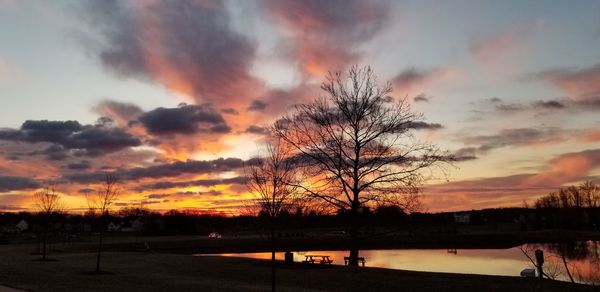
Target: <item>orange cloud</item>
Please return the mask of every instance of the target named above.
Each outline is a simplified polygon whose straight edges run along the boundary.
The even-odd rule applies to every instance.
[[[583,142],[589,143],[598,142],[600,141],[600,130],[590,130],[592,131],[587,131],[582,134],[578,139]]]
[[[361,54],[354,49],[357,45],[371,39],[382,27],[388,17],[385,5],[380,2],[366,1],[346,1],[342,3],[334,1],[275,1],[267,1],[267,8],[275,20],[283,26],[285,34],[295,43],[289,48],[289,52],[298,63],[303,72],[310,76],[321,78],[329,71],[338,71],[343,70],[349,65],[357,62]]]
[[[525,201],[531,202],[539,197],[557,189],[565,184],[576,183],[581,180],[587,179],[591,172],[600,166],[600,150],[594,149],[560,155],[550,161],[536,173],[476,179],[425,186],[424,190],[425,198],[424,202],[429,211],[460,210],[515,206],[520,206]]]
[[[531,185],[559,186],[565,183],[575,181],[583,178],[592,170],[600,165],[600,150],[587,150],[581,152],[565,154],[553,159],[537,174],[529,178],[525,182],[526,184]]]

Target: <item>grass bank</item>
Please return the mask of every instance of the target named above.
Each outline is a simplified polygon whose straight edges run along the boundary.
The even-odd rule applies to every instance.
[[[102,266],[108,273],[100,275],[89,275],[89,271],[94,270],[94,253],[55,253],[50,256],[56,261],[38,262],[39,255],[30,255],[31,248],[24,246],[0,246],[0,284],[30,291],[231,291],[266,291],[270,289],[270,265],[269,261],[224,257],[196,257],[178,254],[121,252],[111,252],[104,254]],[[417,272],[374,268],[353,268],[341,266],[315,266],[299,264],[289,265],[280,264],[278,270],[278,283],[280,291],[458,291],[595,291],[594,287],[546,280],[511,277]]]

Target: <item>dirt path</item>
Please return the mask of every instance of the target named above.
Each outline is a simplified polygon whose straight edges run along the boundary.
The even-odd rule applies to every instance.
[[[0,285],[0,292],[22,292],[25,290],[20,290],[4,286]]]

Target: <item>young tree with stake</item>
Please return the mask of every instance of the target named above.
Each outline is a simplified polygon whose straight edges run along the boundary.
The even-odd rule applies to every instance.
[[[272,291],[276,290],[276,276],[275,253],[276,249],[275,236],[276,221],[282,212],[290,207],[293,202],[297,183],[296,181],[294,159],[291,155],[293,150],[279,138],[275,137],[266,147],[266,155],[258,158],[254,163],[246,166],[247,185],[250,190],[255,196],[254,201],[258,208],[267,215],[269,219],[271,246],[272,282]]]
[[[100,227],[97,254],[96,268],[95,272],[100,274],[100,263],[102,248],[103,233],[106,226],[106,219],[107,219],[112,206],[115,203],[119,196],[121,191],[119,184],[118,176],[111,173],[106,173],[105,178],[100,187],[95,194],[86,193],[86,199],[90,208],[90,214],[98,214],[98,222]]]
[[[42,260],[46,261],[47,249],[47,235],[50,224],[50,220],[53,213],[58,212],[61,210],[60,194],[53,188],[55,187],[47,186],[42,189],[38,191],[34,194],[34,199],[35,203],[40,215],[43,219],[44,223],[42,239]]]

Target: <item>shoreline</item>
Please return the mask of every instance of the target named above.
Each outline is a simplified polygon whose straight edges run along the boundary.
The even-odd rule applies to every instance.
[[[103,275],[91,275],[84,273],[93,269],[95,255],[91,253],[54,253],[50,255],[57,261],[41,263],[35,260],[38,256],[22,254],[24,250],[10,251],[0,247],[0,279],[0,283],[27,291],[113,291],[118,289],[125,291],[179,291],[192,290],[215,291],[270,291],[270,261],[235,257],[204,256],[196,257],[178,254],[116,252],[108,252],[103,255],[102,269],[109,272]],[[411,271],[369,267],[360,268],[332,265],[307,265],[299,263],[287,265],[278,260],[278,291],[360,291],[364,290],[391,291],[407,290],[414,291],[594,291],[597,287],[533,278]]]
[[[552,231],[518,232],[502,233],[481,233],[454,235],[439,235],[431,234],[411,236],[398,235],[363,238],[359,244],[359,249],[363,250],[386,249],[503,249],[515,247],[527,243],[548,243],[572,241],[600,240],[600,232],[592,231],[572,231],[554,230]],[[105,245],[106,250],[111,251],[130,252],[141,251],[145,250],[145,242],[150,247],[149,251],[163,253],[190,254],[245,253],[258,252],[267,252],[271,250],[269,238],[242,238],[232,237],[217,239],[211,239],[201,236],[166,236],[164,237],[115,237],[113,241],[109,237]],[[349,250],[348,238],[341,236],[319,236],[317,237],[285,238],[277,238],[277,251],[282,252],[290,250],[299,251],[322,250]],[[77,244],[74,250],[83,252],[95,250],[95,243],[93,237],[89,237],[90,242]]]

